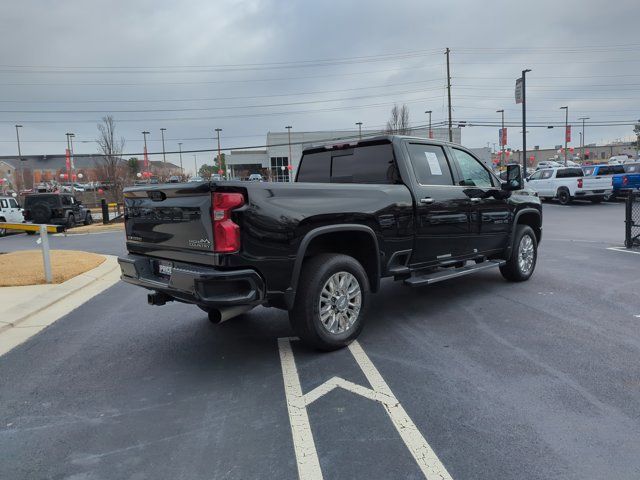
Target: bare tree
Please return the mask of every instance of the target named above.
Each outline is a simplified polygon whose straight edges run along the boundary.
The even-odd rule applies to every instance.
[[[122,160],[121,156],[125,145],[125,141],[123,137],[117,137],[115,121],[111,115],[102,118],[102,122],[97,125],[99,132],[99,137],[97,141],[103,157],[97,163],[96,168],[101,178],[105,181],[109,183],[109,188],[115,200],[121,199],[123,189],[127,179],[127,164]]]
[[[400,108],[395,103],[392,109],[390,118],[386,125],[386,132],[390,134],[395,134],[406,135],[410,134],[411,128],[410,130],[409,111],[407,105],[403,104]]]

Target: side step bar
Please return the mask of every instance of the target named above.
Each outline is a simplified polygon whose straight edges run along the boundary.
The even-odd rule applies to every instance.
[[[454,268],[441,270],[434,272],[426,273],[422,275],[415,275],[403,281],[406,284],[413,287],[429,285],[443,281],[467,275],[492,268],[498,267],[503,265],[507,262],[503,260],[488,260],[483,262],[459,268]]]

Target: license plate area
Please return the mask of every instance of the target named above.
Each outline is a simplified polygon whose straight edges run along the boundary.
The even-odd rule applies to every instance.
[[[153,263],[155,263],[154,273],[157,275],[166,279],[168,279],[171,277],[173,265],[172,262],[168,261],[161,260],[157,260]]]

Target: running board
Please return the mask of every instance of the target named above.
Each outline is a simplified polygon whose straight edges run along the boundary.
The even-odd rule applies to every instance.
[[[405,280],[404,283],[410,286],[416,287],[417,286],[429,285],[443,281],[475,273],[481,271],[504,265],[507,262],[503,260],[488,260],[483,262],[459,268],[441,270],[434,272],[421,275],[415,275]]]

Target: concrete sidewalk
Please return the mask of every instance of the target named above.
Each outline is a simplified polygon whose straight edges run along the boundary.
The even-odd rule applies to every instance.
[[[0,305],[3,311],[0,317],[0,355],[4,354],[76,308],[94,296],[116,283],[120,277],[120,270],[115,256],[105,255],[106,259],[101,265],[60,284],[0,288]]]

